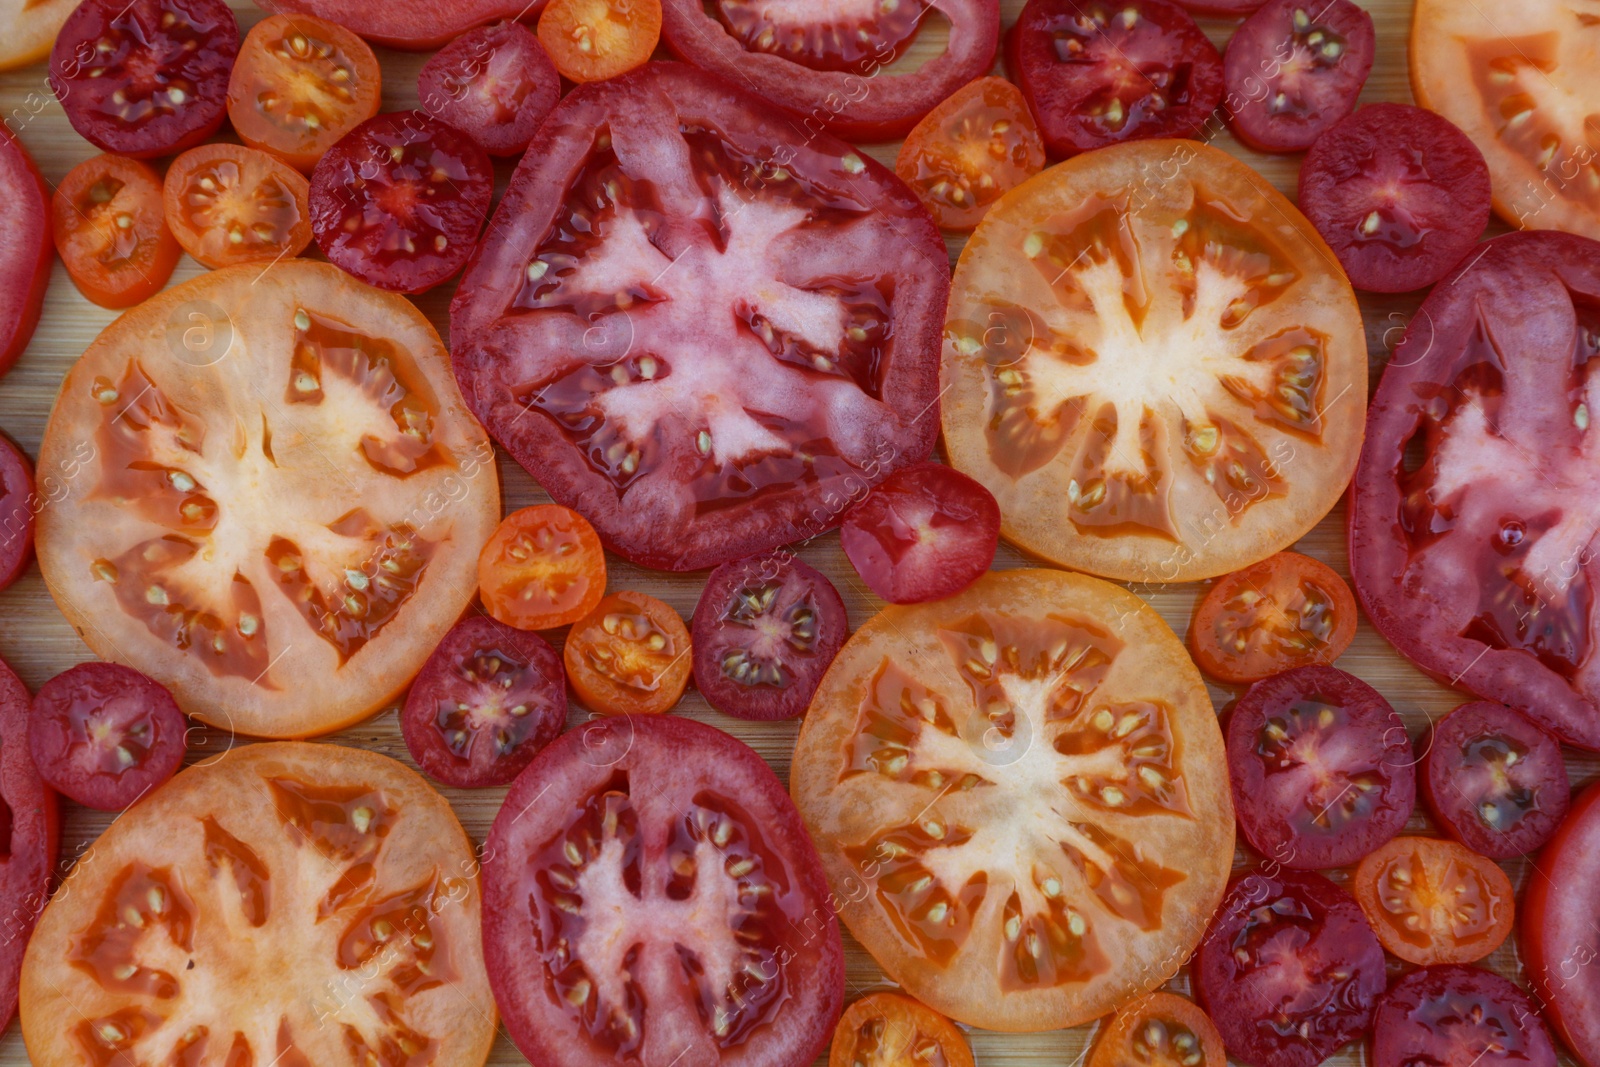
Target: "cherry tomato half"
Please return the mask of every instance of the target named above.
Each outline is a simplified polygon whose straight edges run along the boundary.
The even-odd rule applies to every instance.
[[[564,651],[564,660],[570,684],[582,702],[591,710],[606,715],[657,714],[669,711],[680,701],[692,671],[691,637],[681,618],[667,605],[648,595],[627,590],[606,597],[569,632]]]
[[[1332,664],[1351,644],[1357,630],[1357,612],[1354,594],[1337,573],[1321,562],[1293,552],[1283,552],[1218,580],[1197,605],[1188,638],[1197,665],[1210,676],[1231,684],[1249,684],[1294,667]]]
[[[164,219],[162,180],[148,165],[127,157],[105,154],[77,165],[59,184],[52,199],[55,243],[70,277],[83,295],[102,307],[120,309],[139,304],[165,287],[183,251]]]
[[[662,28],[662,10],[660,0],[551,0],[541,16],[537,28],[538,38],[558,71],[566,78],[581,83],[613,78],[645,63],[656,49]]]
[[[896,171],[945,230],[972,231],[997,199],[1041,170],[1047,161],[1037,125],[1019,88],[1000,77],[984,77],[965,86],[923,118],[909,134],[898,155]]]
[[[1141,997],[1120,1008],[1097,1038],[1087,1067],[1228,1067],[1222,1039],[1211,1020],[1199,1006],[1184,997],[1164,992],[1154,992]]]
[[[1486,957],[1504,941],[1513,924],[1515,907],[1511,881],[1494,862],[1452,841],[1426,837],[1402,836],[1388,842],[1361,861],[1352,880],[1352,890],[1384,948],[1397,957],[1419,965],[1466,963]]]
[[[964,1035],[950,1020],[910,997],[890,992],[874,992],[851,1003],[836,1026],[828,1060],[828,1067],[856,1067],[863,1064],[885,1067],[919,1067],[924,1064],[945,1067],[974,1067],[974,1058]]]
[[[89,662],[72,668],[46,682],[34,698],[28,734],[29,750],[41,776],[51,787],[87,807],[119,812],[170,778],[181,765],[186,749],[186,722],[169,690],[132,668],[113,663]]]
[[[32,555],[36,515],[35,485],[32,465],[27,456],[8,438],[0,434],[0,592],[9,587],[25,570]]]
[[[1239,139],[1261,151],[1301,151],[1311,146],[1321,134],[1353,110],[1373,64],[1376,48],[1373,17],[1350,0],[1334,0],[1313,4],[1303,0],[1273,0],[1249,17],[1231,38],[1223,60],[1230,125]]]
[[[907,604],[943,599],[961,592],[988,572],[998,546],[1001,515],[995,499],[983,485],[948,466],[930,461],[897,471],[876,487],[847,515],[841,529],[841,545],[853,566],[876,595],[892,603]]]
[[[486,611],[498,621],[523,630],[548,630],[576,623],[595,609],[605,592],[607,577],[603,547],[593,527],[578,512],[550,503],[521,509],[504,518],[481,552],[478,567],[479,586]]]
[[[266,152],[231,144],[211,144],[188,150],[172,163],[165,178],[163,194],[165,217],[179,244],[194,258],[211,269],[247,263],[268,263],[299,255],[311,241],[307,180],[290,166]]]

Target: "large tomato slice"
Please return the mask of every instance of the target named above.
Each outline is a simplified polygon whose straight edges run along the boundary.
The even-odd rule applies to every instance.
[[[834,661],[804,721],[791,772],[791,789],[820,850],[846,924],[891,977],[934,1009],[975,1026],[1011,1031],[1068,1028],[1097,1017],[1170,978],[1193,950],[1223,893],[1233,855],[1234,823],[1221,735],[1205,686],[1178,639],[1142,600],[1105,582],[1055,570],[994,572],[957,597],[925,605],[889,608],[860,629]]]
[[[948,287],[948,258],[942,239],[925,210],[893,174],[829,135],[804,139],[765,103],[691,67],[657,62],[617,79],[579,87],[548,118],[512,181],[451,307],[455,369],[470,403],[492,432],[557,501],[584,514],[610,547],[639,564],[678,571],[710,566],[829,530],[870,485],[929,454],[936,431],[938,331]]]
[[[389,758],[355,749],[307,744],[250,745],[182,773],[118,819],[74,869],[40,919],[24,960],[21,999],[23,1033],[35,1067],[145,1064],[316,1067],[482,1067],[497,1025],[483,964],[477,870],[472,846],[447,803],[416,774]]]
[[[536,1067],[586,1067],[593,1064],[699,1067],[805,1067],[826,1047],[843,1005],[844,965],[838,926],[815,851],[782,785],[755,752],[723,732],[680,717],[626,717],[593,722],[563,736],[539,754],[515,782],[486,841],[484,935],[490,982],[514,1043]]]
[[[0,376],[7,372],[27,346],[37,325],[54,258],[51,195],[30,155],[8,127],[0,131],[0,194],[11,207],[9,222],[0,238]]]
[[[57,797],[43,782],[29,754],[28,734],[32,700],[25,686],[5,661],[0,660],[0,808],[8,834],[0,861],[0,909],[4,909],[6,936],[0,939],[0,1032],[6,1028],[16,1011],[23,954],[34,925],[49,896],[59,845],[59,817]]]
[[[1334,255],[1299,212],[1244,163],[1203,144],[1168,140],[1130,143],[1076,157],[1025,184],[992,209],[963,251],[955,276],[944,349],[943,425],[950,462],[991,489],[1002,509],[1004,534],[1026,550],[1076,569],[1134,582],[1190,581],[1237,570],[1294,543],[1334,506],[1355,467],[1362,436],[1361,404],[1366,394],[1367,350],[1359,308]]]
[[[1352,577],[1370,620],[1404,655],[1449,684],[1519,709],[1569,743],[1600,750],[1600,661],[1593,634],[1599,615],[1594,492],[1600,439],[1590,435],[1591,413],[1600,410],[1600,243],[1564,233],[1511,234],[1488,243],[1462,269],[1433,289],[1391,359],[1369,412],[1369,436],[1352,496],[1350,531]]]
[[[437,334],[409,301],[365,287],[329,265],[289,259],[263,274],[259,266],[224,269],[168,291],[120,318],[92,345],[65,379],[40,451],[42,469],[85,469],[39,517],[36,546],[44,576],[62,610],[98,655],[135,667],[170,688],[186,712],[214,725],[258,736],[303,736],[327,732],[365,716],[401,690],[473,598],[478,555],[499,517],[499,494],[491,446],[462,405]]]
[[[1591,787],[1579,796],[1553,842],[1539,853],[1536,869],[1528,880],[1517,925],[1525,972],[1539,996],[1547,1020],[1587,1067],[1600,1067],[1600,940],[1600,898],[1594,891],[1600,880],[1600,787]]]
[[[262,0],[259,6],[271,12],[289,14],[309,14],[348,28],[370,41],[405,50],[430,51],[441,47],[468,30],[499,19],[517,19],[534,16],[544,5],[544,0],[368,0]]]

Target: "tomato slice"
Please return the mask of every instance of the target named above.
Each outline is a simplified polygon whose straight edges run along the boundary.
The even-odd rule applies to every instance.
[[[606,591],[607,571],[603,548],[592,526],[581,515],[558,505],[541,505],[520,509],[503,520],[480,554],[477,578],[486,611],[498,621],[523,630],[546,630],[574,624],[594,610]]]
[[[970,586],[989,570],[998,546],[1001,515],[992,495],[981,484],[943,464],[927,463],[898,470],[873,489],[847,516],[841,528],[841,545],[854,568],[876,595],[892,603],[917,603],[951,596]]]
[[[659,42],[662,21],[661,0],[550,0],[538,22],[538,39],[561,75],[577,83],[609,79],[636,68],[648,60]]]
[[[84,0],[65,21],[51,53],[49,83],[76,132],[103,150],[142,159],[171,155],[198,144],[219,129],[226,115],[227,82],[240,46],[236,17],[223,0]]]
[[[1178,5],[1193,13],[1225,18],[1230,17],[1238,17],[1248,15],[1261,7],[1265,0],[1174,0]]]
[[[9,70],[28,65],[47,58],[63,24],[78,4],[80,0],[4,0],[0,5],[0,70]]]
[[[1255,1067],[1313,1067],[1368,1029],[1386,984],[1385,961],[1382,948],[1354,899],[1327,879],[1314,873],[1277,868],[1275,873],[1252,871],[1234,880],[1191,965],[1191,977],[1232,1058]]]
[[[189,769],[126,813],[95,841],[93,862],[78,862],[40,919],[22,966],[22,1024],[31,1062],[43,1067],[128,1063],[282,1064],[357,1067],[377,1063],[482,1067],[497,1026],[483,963],[477,859],[450,807],[420,776],[383,755],[332,745],[265,744],[244,746]]]
[[[1165,982],[1193,950],[1224,890],[1233,854],[1234,828],[1221,737],[1205,686],[1176,637],[1141,599],[1107,583],[1057,570],[994,572],[956,597],[925,605],[888,608],[857,631],[830,668],[800,730],[790,787],[823,857],[846,924],[892,979],[939,1013],[988,1029],[1037,1031],[1080,1025]]]
[[[886,170],[831,135],[800,138],[792,120],[716,78],[677,63],[660,63],[571,93],[545,123],[517,171],[451,306],[451,336],[457,373],[481,420],[556,501],[584,513],[608,547],[640,565],[677,571],[709,567],[819,534],[837,525],[862,491],[898,468],[927,458],[936,438],[938,324],[948,291],[948,256],[939,232],[914,196]]]
[[[513,1041],[529,1061],[549,1067],[647,1063],[809,1065],[824,1051],[842,1006],[845,971],[838,925],[815,849],[780,782],[755,751],[720,731],[681,717],[629,717],[596,721],[568,733],[545,750],[515,782],[486,840],[484,934],[490,982]]]
[[[1382,1000],[1375,1017],[1371,1062],[1374,1067],[1407,1067],[1414,1064],[1515,1064],[1519,1067],[1558,1067],[1557,1053],[1531,998],[1505,977],[1473,967],[1442,965],[1417,969],[1399,979]]]
[[[1519,713],[1496,702],[1479,702],[1461,706],[1434,727],[1425,747],[1420,780],[1428,809],[1447,834],[1480,854],[1499,860],[1526,856],[1543,846],[1558,829],[1570,805],[1570,785],[1559,742]]]
[[[890,992],[870,993],[853,1002],[838,1022],[829,1053],[828,1067],[852,1067],[869,1064],[873,1067],[919,1067],[936,1064],[940,1067],[973,1067],[974,1061],[970,1047],[959,1029],[948,1019],[911,998]]]
[[[607,715],[651,715],[669,712],[683,696],[693,665],[691,635],[675,611],[657,599],[641,593],[626,591],[607,596],[569,631],[564,650],[566,670],[574,692],[590,710]]]
[[[923,118],[901,146],[895,171],[913,190],[943,229],[958,231],[972,231],[997,199],[1041,170],[1046,162],[1038,127],[1019,89],[1000,77],[983,77],[965,86]]]
[[[744,87],[799,116],[808,136],[824,130],[853,141],[878,142],[904,137],[927,114],[964,85],[990,72],[999,41],[1000,0],[737,0],[662,0],[664,42],[681,59]],[[921,63],[908,57],[920,24],[941,20],[949,26],[941,52]]]
[[[1600,987],[1600,975],[1592,965],[1600,955],[1600,900],[1593,891],[1600,878],[1600,788],[1591,787],[1580,794],[1551,844],[1538,854],[1536,866],[1526,884],[1518,929],[1524,972],[1537,995],[1545,1018],[1586,1067],[1600,1066]]]
[[[470,29],[498,20],[523,18],[536,14],[546,0],[450,0],[447,4],[433,0],[262,0],[259,6],[269,11],[293,15],[312,15],[348,28],[367,40],[398,49],[413,51],[430,51],[441,48]]]
[[[1222,1039],[1208,1016],[1189,999],[1169,993],[1155,991],[1120,1008],[1097,1038],[1087,1067],[1228,1067]]]
[[[28,738],[32,701],[24,684],[4,661],[0,659],[0,812],[8,831],[5,851],[0,857],[0,907],[5,908],[9,936],[0,941],[0,1031],[7,1027],[17,1011],[19,979],[23,966],[23,955],[35,924],[52,891],[59,846],[59,815],[57,795],[43,782],[29,754]]]
[[[354,128],[376,115],[380,105],[382,77],[377,57],[364,41],[345,27],[304,14],[271,16],[257,23],[247,33],[228,85],[228,116],[244,144],[275,155],[300,171],[310,172],[323,155]]]
[[[37,513],[44,505],[36,495],[33,467],[27,456],[7,437],[0,433],[0,515],[7,516],[0,528],[0,592],[9,587],[22,575],[32,557]]]
[[[0,130],[0,196],[15,207],[14,216],[0,240],[0,376],[9,370],[27,346],[37,325],[54,260],[51,223],[51,195],[39,171],[23,145],[8,129]]]
[[[1249,167],[1217,149],[1190,142],[1150,141],[1117,146],[1067,161],[1021,187],[991,211],[960,255],[946,324],[942,409],[945,448],[951,465],[984,483],[1001,505],[1003,534],[1023,549],[1068,567],[1132,582],[1190,581],[1235,571],[1284,549],[1312,528],[1338,501],[1358,460],[1363,430],[1359,407],[1366,387],[1366,340],[1354,294],[1333,256],[1308,222]]]
[[[1312,146],[1324,132],[1353,111],[1377,53],[1373,16],[1349,0],[1332,0],[1315,4],[1302,0],[1273,0],[1250,16],[1231,38],[1223,60],[1230,128],[1246,145],[1267,152],[1302,151]]]
[[[400,692],[473,597],[477,558],[499,516],[498,482],[490,444],[460,402],[438,334],[408,300],[364,287],[330,265],[288,259],[265,273],[257,265],[220,270],[175,287],[121,317],[84,353],[62,385],[40,452],[41,469],[78,471],[70,493],[40,512],[38,534],[40,566],[59,607],[98,655],[136,668],[171,689],[184,711],[212,725],[256,736],[305,736],[327,732],[367,716]]]
[[[1357,610],[1354,595],[1341,577],[1327,565],[1298,553],[1284,552],[1220,579],[1197,604],[1188,640],[1198,666],[1214,679],[1233,684],[1250,684],[1295,667],[1332,664],[1350,645],[1357,630]]]
[[[211,144],[188,150],[171,163],[165,178],[163,196],[166,219],[184,250],[207,267],[216,268],[251,263],[271,263],[300,254],[312,240],[308,201],[309,184],[302,175],[272,155],[239,145]]]
[[[1467,963],[1484,958],[1498,947],[1510,933],[1514,916],[1513,890],[1509,879],[1495,863],[1450,840],[1409,836],[1393,839],[1363,859],[1355,872],[1351,888],[1384,948],[1399,958],[1418,965]]]
[[[419,75],[419,93],[423,108],[434,117],[467,133],[492,156],[518,156],[525,152],[539,126],[560,99],[560,76],[537,37],[520,23],[509,21],[478,28],[461,36],[427,61]]]
[[[183,251],[165,220],[161,177],[147,165],[127,157],[105,154],[83,162],[67,174],[53,194],[52,213],[55,244],[73,282],[84,296],[100,306],[116,309],[130,307],[147,300],[166,285]]]

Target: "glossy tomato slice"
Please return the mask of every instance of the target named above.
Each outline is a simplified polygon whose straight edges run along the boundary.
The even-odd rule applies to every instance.
[[[0,241],[0,376],[7,372],[27,346],[36,328],[48,284],[53,260],[51,196],[35,164],[20,141],[7,128],[0,132],[0,196],[15,209]]]
[[[75,166],[56,189],[51,203],[55,244],[71,279],[82,294],[96,304],[113,309],[131,307],[151,297],[167,284],[183,251],[165,220],[162,180],[148,165],[127,157],[105,154]]]
[[[0,433],[0,592],[9,587],[22,575],[32,557],[37,513],[44,503],[36,496],[33,467],[27,456],[7,437]]]
[[[79,469],[67,495],[41,511],[37,537],[42,572],[60,608],[98,654],[134,667],[171,689],[183,710],[213,725],[257,736],[304,736],[327,732],[367,716],[401,691],[472,599],[478,555],[500,513],[492,447],[462,405],[436,332],[409,301],[362,286],[329,265],[287,259],[265,273],[256,265],[214,272],[166,292],[119,319],[85,353],[64,380],[39,456],[44,470]]]
[[[486,611],[500,622],[525,630],[546,630],[574,624],[594,610],[606,591],[607,573],[604,551],[592,526],[579,514],[558,505],[539,505],[518,510],[503,520],[484,547],[478,563],[478,582]]]
[[[561,88],[560,76],[537,37],[519,22],[507,21],[470,31],[449,44],[424,64],[419,77],[419,94],[423,108],[434,117],[468,134],[492,156],[517,156],[525,151],[542,121],[558,102]]]
[[[846,517],[841,529],[841,545],[857,572],[876,595],[892,603],[918,603],[954,595],[988,572],[998,546],[1001,515],[992,495],[981,484],[947,466],[930,462],[897,471],[872,490]]]
[[[691,635],[673,608],[646,594],[624,591],[603,598],[589,614],[574,625],[566,638],[564,657],[568,677],[575,693],[590,710],[604,715],[649,715],[669,712],[682,697],[692,672],[693,658]]]
[[[1335,505],[1358,461],[1367,361],[1363,326],[1350,284],[1313,228],[1253,170],[1219,150],[1186,141],[1150,141],[1111,147],[1053,168],[1016,190],[991,211],[960,255],[946,327],[942,408],[945,447],[951,464],[986,485],[1000,503],[1004,535],[1025,550],[1070,567],[1132,582],[1189,581],[1235,571],[1290,546]]]
[[[1375,1015],[1371,1064],[1375,1067],[1406,1067],[1423,1064],[1480,1064],[1484,1067],[1556,1067],[1559,1058],[1532,999],[1507,978],[1475,967],[1442,965],[1422,968],[1403,976],[1385,995]]]
[[[1511,930],[1515,907],[1510,879],[1491,861],[1454,842],[1435,838],[1403,836],[1386,843],[1360,862],[1350,886],[1385,950],[1404,960],[1421,965],[1466,963],[1481,959],[1499,947]]]
[[[1600,956],[1600,900],[1593,891],[1600,877],[1600,788],[1591,787],[1580,795],[1553,841],[1538,854],[1536,866],[1526,885],[1518,927],[1524,970],[1538,997],[1545,1017],[1586,1067],[1600,1066],[1600,973],[1593,964]]]
[[[1496,860],[1528,855],[1544,845],[1557,830],[1570,807],[1570,783],[1558,741],[1517,712],[1493,701],[1462,705],[1434,727],[1425,745],[1420,780],[1426,805],[1446,833],[1475,851]]]
[[[310,242],[309,184],[301,174],[270,154],[238,145],[214,144],[187,150],[169,166],[163,188],[164,214],[178,241],[191,256],[212,269],[248,263],[270,264],[300,254]]]
[[[1312,146],[1324,132],[1353,110],[1376,57],[1376,37],[1372,16],[1350,0],[1311,3],[1306,0],[1273,0],[1249,17],[1229,41],[1223,62],[1230,128],[1244,143],[1259,150],[1273,152],[1301,151]]]
[[[659,41],[662,21],[661,0],[549,0],[538,24],[539,41],[562,76],[579,83],[612,78],[636,68],[649,60]]]
[[[691,620],[695,685],[713,707],[729,715],[755,722],[792,718],[805,712],[827,668],[845,643],[849,628],[845,604],[828,578],[786,552],[729,562],[711,572]]]
[[[1000,13],[998,0],[729,0],[662,0],[664,41],[679,58],[751,90],[798,116],[807,138],[824,129],[841,138],[871,142],[892,140],[909,132],[919,120],[965,84],[990,72],[999,41]],[[909,58],[909,48],[921,24],[941,21],[949,27],[943,50],[922,62]]]
[[[860,998],[849,1006],[836,1027],[828,1059],[828,1067],[855,1067],[859,1064],[871,1064],[875,1067],[913,1067],[924,1064],[946,1067],[974,1067],[973,1055],[963,1033],[948,1019],[911,998],[892,992],[876,992]]]
[[[1228,1067],[1222,1040],[1214,1024],[1197,1005],[1183,997],[1164,992],[1154,992],[1139,998],[1120,1008],[1097,1037],[1087,1067]]]
[[[497,20],[529,17],[537,14],[546,0],[449,0],[445,4],[432,0],[264,0],[259,6],[269,11],[293,15],[308,14],[345,27],[370,41],[403,50],[428,51],[441,48],[468,30]]]
[[[1318,874],[1277,867],[1274,874],[1256,870],[1234,880],[1191,964],[1191,977],[1197,992],[1224,1039],[1229,1056],[1251,1067],[1313,1067],[1368,1029],[1386,982],[1384,953],[1356,902],[1345,892]]]
[[[491,985],[516,1047],[539,1067],[584,1067],[597,1063],[747,1064],[786,1067],[810,1064],[825,1048],[843,1003],[844,965],[838,926],[815,850],[780,782],[756,752],[718,730],[682,718],[633,716],[590,722],[554,742],[517,778],[486,840],[484,936]]]
[[[948,257],[938,231],[916,199],[893,175],[830,135],[804,139],[766,104],[688,66],[662,63],[572,92],[546,122],[515,176],[451,307],[451,336],[457,374],[479,418],[556,500],[585,514],[611,549],[644,566],[682,571],[712,566],[831,530],[862,491],[898,468],[927,458],[936,437],[938,328],[948,290]]]
[[[1034,1031],[1080,1025],[1165,982],[1187,958],[1223,893],[1233,854],[1234,829],[1221,736],[1204,684],[1176,637],[1142,600],[1108,583],[1058,570],[994,572],[958,596],[928,605],[889,608],[856,632],[829,670],[801,728],[790,786],[823,858],[847,925],[889,976],[934,1009],[976,1027]]]
[[[23,966],[23,956],[35,924],[52,891],[59,844],[59,816],[57,795],[43,782],[29,754],[28,735],[32,701],[25,686],[9,666],[0,659],[0,813],[8,832],[4,854],[0,856],[0,907],[5,908],[7,937],[0,941],[0,1031],[9,1025],[17,1010],[19,977]]]
[[[46,682],[34,699],[28,734],[29,752],[42,777],[52,788],[87,807],[120,812],[165,782],[180,768],[186,749],[186,723],[170,693],[164,687],[136,671],[117,664],[91,662],[78,665]]]
[[[1188,640],[1198,666],[1214,679],[1233,684],[1250,684],[1294,667],[1331,664],[1349,647],[1357,630],[1357,611],[1354,594],[1334,570],[1313,558],[1285,551],[1219,580],[1197,604]]]
[[[1591,412],[1600,413],[1600,269],[1600,243],[1567,234],[1525,233],[1496,238],[1429,295],[1391,358],[1370,409],[1368,442],[1351,496],[1350,557],[1355,587],[1370,620],[1404,655],[1446,683],[1516,708],[1569,743],[1600,750],[1600,658],[1594,646],[1600,559],[1592,547],[1595,510],[1587,494],[1600,439],[1591,435]]]
[[[245,746],[188,770],[121,817],[94,844],[94,862],[79,862],[41,918],[24,961],[21,1020],[31,1062],[41,1067],[154,1063],[359,1067],[379,1063],[482,1067],[497,1026],[483,963],[477,864],[469,841],[446,802],[416,774],[386,756],[333,745],[266,744]]]
[[[964,86],[920,121],[900,149],[895,170],[946,230],[971,231],[999,198],[1043,168],[1046,160],[1038,127],[1019,88],[999,77],[985,77]]]
[[[51,54],[49,81],[75,131],[103,150],[142,159],[170,155],[200,143],[217,130],[225,118],[228,79],[239,48],[239,31],[234,15],[223,0],[84,0],[64,23]]]

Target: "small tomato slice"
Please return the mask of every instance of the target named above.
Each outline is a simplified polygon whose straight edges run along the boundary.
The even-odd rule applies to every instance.
[[[171,163],[164,184],[165,217],[180,245],[194,258],[211,269],[250,263],[268,263],[299,255],[311,241],[307,179],[281,160],[251,148],[226,144],[211,144],[188,150]]]
[[[890,992],[877,992],[861,997],[848,1007],[836,1026],[828,1060],[828,1067],[856,1067],[867,1064],[877,1067],[973,1067],[974,1059],[969,1045],[961,1032],[950,1020],[910,997]]]
[[[1452,841],[1434,838],[1406,836],[1392,840],[1361,860],[1350,887],[1385,949],[1399,958],[1418,965],[1466,963],[1481,959],[1498,948],[1511,931],[1515,908],[1512,885],[1505,873],[1494,862]]]
[[[930,462],[898,470],[877,486],[847,515],[841,529],[841,544],[853,567],[877,596],[892,603],[909,604],[941,599],[959,593],[988,572],[998,546],[1001,513],[992,495],[980,483],[947,466]]]
[[[1183,997],[1163,991],[1143,996],[1119,1009],[1097,1038],[1087,1067],[1228,1067],[1222,1039],[1212,1021],[1199,1006]]]
[[[183,250],[166,222],[161,178],[148,165],[127,157],[105,154],[75,166],[56,188],[52,203],[55,243],[71,279],[86,298],[103,307],[119,309],[137,305],[161,290],[170,279]]]
[[[561,75],[577,83],[605,80],[618,76],[645,63],[658,46],[662,25],[661,0],[551,0],[538,20],[538,39]]]
[[[1557,1052],[1532,999],[1507,978],[1476,967],[1443,965],[1420,968],[1399,978],[1383,998],[1375,1015],[1370,1064],[1374,1067],[1422,1067],[1426,1065],[1480,1065],[1484,1067],[1558,1067]]]
[[[604,549],[593,527],[577,512],[552,504],[523,508],[503,519],[479,556],[478,583],[486,611],[498,621],[522,630],[547,630],[574,624],[595,609],[605,592],[607,577]]]
[[[1376,52],[1376,36],[1372,16],[1350,0],[1273,0],[1249,17],[1230,39],[1223,61],[1230,127],[1244,143],[1263,152],[1303,151],[1353,109],[1370,72]]]
[[[692,670],[691,635],[676,612],[663,602],[642,593],[626,591],[607,596],[569,632],[563,652],[570,686],[589,709],[604,715],[649,715],[667,713],[681,700]]]
[[[1559,742],[1524,716],[1500,703],[1485,701],[1460,706],[1433,728],[1425,749],[1420,780],[1426,805],[1447,834],[1478,853],[1500,861],[1528,855],[1544,845],[1558,829],[1570,806],[1570,784]]]
[[[428,60],[419,74],[419,94],[424,111],[466,133],[493,156],[516,156],[525,152],[538,127],[560,99],[560,76],[537,37],[519,22],[509,21],[469,31]]]
[[[32,555],[37,512],[44,504],[36,497],[33,467],[27,456],[7,437],[0,435],[0,592],[7,588],[17,580],[25,570]]]
[[[919,122],[900,149],[895,169],[945,230],[962,231],[973,230],[996,200],[1041,170],[1046,161],[1038,127],[1019,88],[999,77],[984,77],[962,88]]]
[[[19,978],[31,932],[52,891],[59,846],[59,806],[56,794],[44,783],[30,755],[28,739],[32,703],[26,686],[5,662],[0,659],[0,808],[8,832],[0,865],[0,905],[6,916],[7,937],[0,941],[0,1029],[6,1028],[17,1011]]]
[[[1327,565],[1299,553],[1283,552],[1225,577],[1212,586],[1197,605],[1188,638],[1198,666],[1212,677],[1230,684],[1249,684],[1294,667],[1331,664],[1349,647],[1357,630],[1357,610],[1354,595],[1342,578]]]

